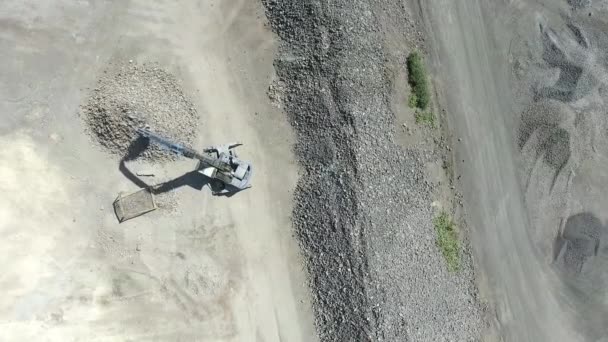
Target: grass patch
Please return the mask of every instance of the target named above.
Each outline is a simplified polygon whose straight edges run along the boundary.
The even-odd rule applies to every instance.
[[[427,112],[416,112],[415,115],[415,122],[418,124],[424,124],[429,126],[433,128],[437,127],[436,126],[435,116],[433,112],[429,111]]]
[[[412,92],[415,97],[415,107],[424,110],[427,108],[430,102],[430,96],[427,78],[427,74],[422,57],[418,52],[413,52],[407,57],[408,81],[412,88]],[[412,101],[412,97],[410,97],[410,102]]]
[[[446,212],[441,212],[433,221],[437,235],[436,243],[440,249],[447,264],[448,270],[451,272],[457,272],[460,268],[460,250],[458,236],[456,229],[455,224]]]

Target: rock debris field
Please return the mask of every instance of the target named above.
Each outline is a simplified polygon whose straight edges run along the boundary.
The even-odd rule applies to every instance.
[[[287,1],[265,0],[266,15],[282,43],[274,65],[279,79],[271,90],[274,98],[280,98],[297,137],[295,149],[302,171],[294,197],[293,223],[308,269],[317,329],[321,341],[473,341],[478,339],[482,326],[482,308],[477,299],[470,255],[463,252],[462,269],[458,275],[450,274],[436,245],[431,200],[432,185],[425,180],[424,163],[440,158],[435,152],[401,148],[394,143],[395,117],[389,105],[390,83],[383,71],[384,53],[378,19],[371,14],[396,13],[403,19],[407,16],[402,6],[389,0],[376,1]]]
[[[198,120],[198,115],[194,106],[184,93],[176,77],[154,64],[139,65],[131,61],[111,62],[102,73],[97,84],[81,109],[81,115],[86,123],[87,131],[95,140],[109,152],[125,159],[132,159],[136,157],[151,161],[165,161],[174,159],[174,156],[156,146],[150,146],[142,152],[136,128],[147,127],[163,136],[173,139],[180,143],[191,146],[196,136]],[[137,151],[138,156],[133,155]]]

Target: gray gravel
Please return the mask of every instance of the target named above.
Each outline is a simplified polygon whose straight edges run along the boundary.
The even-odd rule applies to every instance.
[[[463,257],[463,270],[456,275],[449,273],[436,245],[432,222],[431,193],[434,188],[425,180],[424,163],[439,157],[436,153],[413,149],[403,150],[394,143],[394,116],[389,105],[390,84],[384,71],[386,57],[382,40],[387,23],[377,23],[379,12],[407,15],[401,2],[389,0],[374,1],[354,0],[317,1],[313,0],[291,1],[264,0],[268,18],[282,42],[274,65],[280,80],[273,85],[272,94],[281,101],[297,136],[296,153],[303,170],[295,194],[294,224],[308,268],[313,295],[317,329],[322,341],[477,341],[482,327],[482,309],[478,302],[470,256],[465,250]],[[392,27],[408,37],[407,28]]]
[[[187,145],[191,145],[197,132],[198,114],[192,103],[183,92],[177,79],[172,75],[155,64],[138,65],[132,61],[112,61],[100,77],[96,86],[81,109],[81,115],[86,123],[87,131],[97,142],[111,153],[124,157],[138,144],[135,128],[148,126],[161,135],[173,138]],[[153,145],[141,154],[141,158],[158,161],[171,160],[175,157]]]

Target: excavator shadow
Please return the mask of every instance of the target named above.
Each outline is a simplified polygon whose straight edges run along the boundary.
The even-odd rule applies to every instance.
[[[189,186],[198,190],[200,190],[206,185],[215,186],[209,183],[209,179],[203,175],[196,171],[191,171],[177,178],[163,183],[155,184],[149,184],[136,175],[127,167],[126,162],[136,159],[149,145],[148,140],[140,137],[133,141],[129,147],[126,155],[120,160],[119,171],[128,179],[140,188],[147,188],[155,195],[160,194],[185,186]]]

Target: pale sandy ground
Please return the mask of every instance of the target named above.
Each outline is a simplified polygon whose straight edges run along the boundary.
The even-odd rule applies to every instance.
[[[266,90],[272,79],[273,37],[263,23],[265,19],[260,4],[253,0],[231,1],[60,1],[48,2],[11,0],[0,3],[0,187],[0,248],[2,252],[0,282],[0,341],[315,341],[305,276],[290,228],[291,193],[297,178],[297,169],[291,154],[292,135],[282,113],[267,102]],[[201,114],[200,146],[239,139],[245,143],[239,152],[257,168],[253,188],[230,198],[213,198],[208,191],[186,186],[176,189],[174,212],[163,209],[119,225],[110,207],[118,192],[137,189],[118,170],[118,162],[88,140],[76,112],[109,57],[131,59],[135,62],[157,61],[178,76]],[[195,167],[193,160],[167,165],[132,165],[175,178]]]

